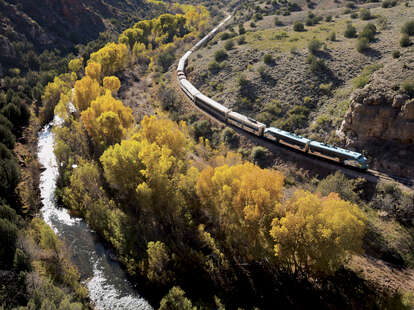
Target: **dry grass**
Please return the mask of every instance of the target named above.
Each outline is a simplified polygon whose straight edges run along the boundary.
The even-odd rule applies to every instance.
[[[404,296],[409,292],[414,292],[414,269],[401,269],[393,267],[380,260],[367,256],[353,256],[348,265],[354,272],[374,285],[388,291],[395,292],[400,291]],[[412,303],[414,300],[411,300]]]

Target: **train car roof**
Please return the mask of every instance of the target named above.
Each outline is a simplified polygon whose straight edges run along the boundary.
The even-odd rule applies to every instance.
[[[271,132],[275,133],[288,138],[293,139],[300,142],[305,144],[311,141],[311,140],[295,134],[290,132],[285,131],[278,128],[272,127],[268,127],[270,128],[266,128],[265,133],[270,131]]]
[[[234,116],[242,120],[247,123],[249,123],[255,126],[260,127],[265,126],[265,124],[259,122],[254,119],[251,118],[237,112],[231,111],[229,114],[229,116]]]
[[[190,92],[190,94],[194,96],[198,94],[199,93],[201,92],[193,86],[187,79],[182,79],[181,81],[180,79],[180,83]]]
[[[211,106],[219,111],[223,113],[227,113],[231,111],[231,110],[222,105],[214,100],[201,93],[200,93],[196,95],[196,97],[203,101],[208,103]]]
[[[315,141],[310,142],[311,146],[315,146],[326,150],[332,151],[339,154],[343,156],[349,157],[355,159],[361,158],[362,154],[349,150],[344,149],[330,145],[321,142]]]

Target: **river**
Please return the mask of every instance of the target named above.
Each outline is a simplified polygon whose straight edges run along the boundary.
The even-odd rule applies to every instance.
[[[40,189],[42,204],[41,214],[46,223],[51,226],[60,238],[63,239],[73,255],[72,260],[78,268],[81,275],[82,279],[88,279],[86,283],[89,290],[89,295],[96,308],[102,310],[148,310],[153,309],[146,300],[141,297],[133,286],[127,279],[126,274],[119,264],[110,259],[109,252],[100,241],[95,232],[90,229],[85,221],[81,218],[72,217],[66,209],[58,208],[54,195],[58,173],[56,158],[53,151],[54,147],[54,136],[52,130],[53,126],[59,125],[59,119],[56,117],[54,121],[47,125],[39,132],[38,139],[38,157],[40,164],[46,169],[41,173],[40,180]]]

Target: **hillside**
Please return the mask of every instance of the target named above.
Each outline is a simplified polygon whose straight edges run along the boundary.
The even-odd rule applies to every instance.
[[[12,66],[22,67],[22,61],[29,62],[29,68],[34,65],[30,62],[34,57],[28,51],[33,51],[38,54],[47,49],[52,50],[57,50],[64,54],[73,51],[76,44],[85,44],[98,38],[100,33],[107,31],[114,33],[119,32],[129,26],[136,20],[145,16],[151,17],[161,13],[164,8],[142,0],[126,1],[109,1],[95,0],[91,1],[77,0],[46,0],[36,1],[26,0],[22,1],[8,0],[1,0],[0,5],[0,70],[0,74]]]
[[[266,7],[255,10],[260,13],[237,13],[233,26],[224,37],[214,39],[207,48],[197,53],[191,60],[189,66],[193,70],[189,75],[194,84],[214,99],[235,110],[240,111],[266,124],[292,131],[310,138],[353,148],[358,151],[366,152],[374,167],[378,167],[401,176],[413,176],[411,170],[405,170],[403,162],[399,169],[391,168],[399,154],[399,150],[408,154],[413,141],[408,138],[403,139],[395,152],[392,146],[386,156],[380,156],[383,150],[364,146],[370,143],[365,139],[370,133],[365,130],[371,126],[369,121],[364,128],[356,124],[352,131],[357,138],[352,143],[344,138],[340,131],[342,122],[351,105],[351,93],[365,86],[373,72],[395,72],[382,78],[390,89],[412,77],[410,62],[412,58],[412,47],[399,47],[402,27],[414,13],[413,7],[400,3],[394,7],[386,8],[381,7],[381,3],[353,4],[337,1],[333,3],[316,4],[315,8],[311,10],[306,6],[299,6],[301,11],[293,11],[286,16],[280,13],[280,8],[273,8],[267,12]],[[376,29],[374,37],[366,50],[359,53],[356,48],[357,38],[367,24],[373,24]],[[394,136],[385,134],[384,129],[375,134],[377,138],[391,142],[399,133],[395,132]],[[354,38],[348,38],[343,35],[349,23],[357,30]],[[405,131],[405,138],[411,131],[409,122],[400,122],[400,132]],[[298,22],[303,22],[305,31],[295,31],[292,26]],[[309,50],[310,41],[316,44],[315,53]],[[361,18],[361,10],[368,11],[371,16]],[[400,58],[393,58],[393,53],[397,49],[400,53]],[[371,108],[372,113],[379,113],[376,106]],[[381,164],[376,163],[377,159],[388,161]],[[220,52],[224,55],[219,58],[216,52]],[[312,57],[313,53],[315,62],[309,63]]]

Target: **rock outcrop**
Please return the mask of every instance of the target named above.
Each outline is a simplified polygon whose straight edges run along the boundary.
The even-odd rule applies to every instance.
[[[378,139],[399,142],[405,144],[410,144],[414,143],[414,100],[409,98],[407,95],[395,90],[391,88],[388,81],[381,79],[376,79],[363,89],[355,91],[351,97],[351,106],[342,124],[341,131],[354,138],[356,138],[360,141],[367,141],[373,139]]]
[[[414,151],[414,98],[410,98],[409,94],[402,87],[403,82],[410,79],[414,81],[414,62],[412,62],[414,51],[405,50],[401,58],[390,60],[384,67],[373,74],[365,88],[354,91],[351,97],[351,104],[340,129],[340,133],[345,137],[347,144],[365,150],[371,160],[370,167],[388,172],[392,174],[407,177],[414,177],[414,166],[412,162],[412,155]]]

